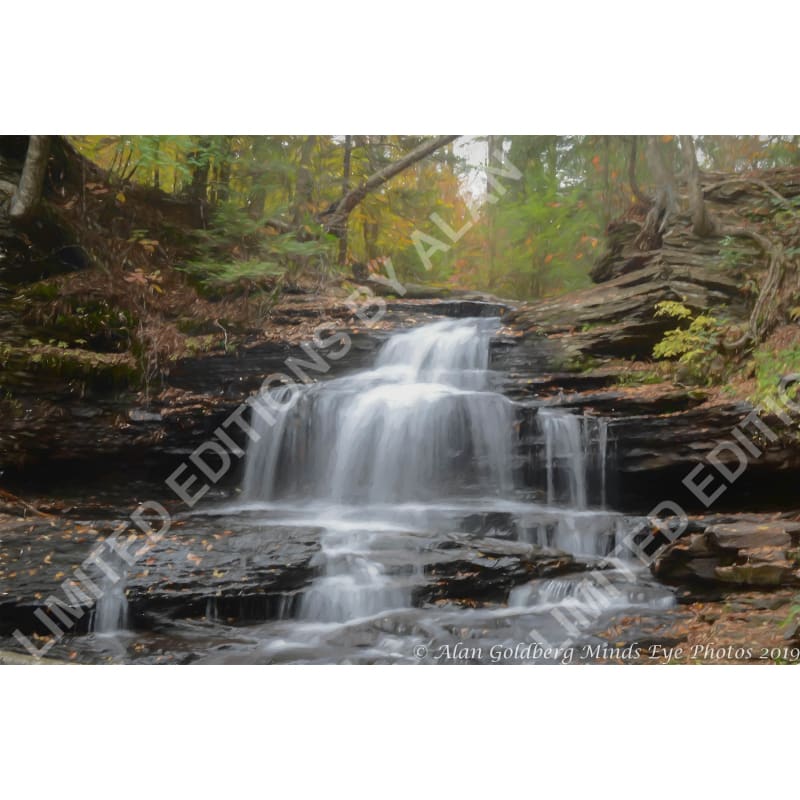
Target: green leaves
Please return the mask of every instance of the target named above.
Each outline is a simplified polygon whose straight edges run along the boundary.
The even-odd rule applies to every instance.
[[[679,320],[691,320],[688,327],[669,330],[653,348],[653,357],[664,359],[677,359],[679,363],[688,368],[693,375],[706,381],[710,379],[709,365],[718,355],[718,344],[722,331],[720,323],[717,318],[707,314],[700,314],[694,317],[692,311],[680,302],[672,301],[664,301],[656,304],[655,317],[669,317]]]
[[[655,309],[655,317],[661,317],[666,316],[678,319],[687,319],[691,317],[692,313],[690,309],[681,303],[676,301],[663,301],[656,304]]]

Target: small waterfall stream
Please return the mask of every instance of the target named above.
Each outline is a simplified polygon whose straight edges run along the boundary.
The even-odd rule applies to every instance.
[[[314,564],[318,574],[302,597],[294,619],[281,623],[281,635],[265,646],[272,655],[323,648],[319,626],[334,624],[350,630],[386,616],[413,613],[415,590],[425,582],[426,537],[436,531],[460,530],[467,509],[502,509],[516,519],[516,539],[594,560],[609,555],[627,529],[625,519],[605,509],[609,436],[605,420],[549,408],[538,410],[537,423],[541,444],[535,468],[543,483],[545,505],[525,503],[514,479],[516,405],[492,388],[488,346],[497,320],[471,319],[436,322],[389,337],[371,369],[303,387],[279,388],[263,399],[273,419],[253,414],[253,425],[261,440],[248,449],[243,487],[245,500],[280,509],[304,507],[325,529]],[[574,606],[583,602],[581,583],[570,576],[518,585],[504,610],[432,612],[420,608],[405,625],[444,637],[469,626],[472,615],[491,627],[516,614],[543,614],[555,605]],[[621,586],[613,608],[641,605],[655,607],[672,602],[662,591],[641,590],[629,569],[613,577]],[[400,641],[384,632],[370,639],[379,660]]]

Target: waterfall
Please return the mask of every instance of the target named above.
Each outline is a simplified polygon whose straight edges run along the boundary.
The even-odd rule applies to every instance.
[[[115,582],[106,581],[102,593],[96,603],[91,627],[94,632],[107,634],[123,630],[127,627],[128,609],[128,604],[125,592],[125,580],[123,576]]]
[[[500,321],[483,318],[435,322],[389,336],[371,368],[311,384],[279,387],[260,397],[249,421],[256,438],[247,449],[243,490],[249,512],[298,515],[320,529],[319,548],[310,562],[314,573],[309,585],[277,615],[270,653],[292,653],[310,661],[330,635],[334,654],[367,661],[402,652],[406,636],[468,636],[474,609],[418,603],[439,573],[430,567],[454,561],[457,576],[470,573],[459,561],[484,534],[495,542],[507,538],[573,554],[587,563],[603,562],[590,585],[584,579],[592,570],[565,577],[535,579],[512,589],[507,608],[486,609],[475,617],[475,635],[492,636],[493,619],[504,632],[506,621],[533,614],[537,627],[552,609],[572,608],[588,616],[603,589],[613,597],[601,607],[603,611],[671,602],[671,596],[648,586],[629,569],[616,571],[614,553],[634,522],[606,508],[609,432],[605,419],[539,407],[532,439],[522,432],[522,408],[494,390],[489,361],[490,338]],[[513,478],[519,455],[531,444],[532,477],[547,503],[534,502]],[[476,532],[465,526],[466,518],[496,515],[499,527]],[[526,636],[533,623],[529,619],[520,630]]]
[[[497,322],[477,319],[440,321],[391,337],[381,349],[374,369],[315,384],[277,388],[261,399],[263,414],[255,410],[251,424],[258,439],[247,451],[243,493],[250,500],[275,500],[301,497],[340,503],[391,503],[439,499],[469,490],[489,496],[507,496],[513,489],[511,461],[513,421],[513,406],[503,395],[490,391],[487,377],[489,338]]]
[[[281,387],[262,398],[269,415],[254,411],[252,425],[259,439],[248,448],[243,490],[249,500],[312,499],[337,507],[439,501],[444,497],[460,495],[503,497],[512,494],[513,406],[505,397],[490,390],[488,373],[489,339],[498,321],[472,319],[440,321],[392,336],[382,347],[373,369],[316,384],[299,387]],[[329,520],[315,564],[320,574],[300,601],[299,618],[325,622],[344,622],[411,605],[410,583],[388,573],[380,558],[387,533],[354,528],[351,518],[339,525]]]
[[[565,505],[578,509],[586,509],[595,494],[598,506],[604,507],[606,503],[608,444],[608,429],[606,420],[602,418],[575,415],[562,410],[540,409],[537,415],[537,422],[543,442],[547,503],[551,505]]]
[[[375,614],[387,609],[404,607],[410,603],[410,593],[408,589],[387,574],[372,550],[374,534],[354,536],[351,531],[334,531],[327,532],[323,539],[318,561],[323,567],[323,576],[314,582],[301,601],[300,616],[305,619],[326,622],[342,622]]]

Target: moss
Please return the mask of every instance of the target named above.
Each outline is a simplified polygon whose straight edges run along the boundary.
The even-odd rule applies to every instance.
[[[567,371],[586,372],[596,369],[603,361],[591,356],[580,353],[571,357],[564,362],[563,367]]]
[[[19,315],[34,323],[40,338],[64,341],[71,345],[106,352],[123,352],[130,347],[131,333],[135,328],[138,320],[128,311],[118,308],[105,299],[82,300],[78,298],[61,296],[57,287],[46,282],[41,282],[20,292],[15,299],[16,310]]]
[[[222,344],[221,337],[219,333],[211,334],[197,336],[190,336],[185,339],[184,344],[188,355],[194,355],[206,353],[222,349]]]
[[[19,297],[33,301],[51,301],[57,299],[59,295],[59,290],[57,285],[46,281],[40,281],[27,287],[20,293]]]
[[[664,382],[664,376],[655,370],[634,370],[621,372],[617,379],[617,385],[624,386],[632,386],[658,384]]]
[[[23,385],[49,378],[67,382],[78,380],[84,389],[102,393],[118,391],[140,383],[140,374],[135,361],[130,355],[102,353],[79,349],[71,349],[54,345],[37,343],[26,346],[0,346],[0,387],[13,394],[15,385]]]

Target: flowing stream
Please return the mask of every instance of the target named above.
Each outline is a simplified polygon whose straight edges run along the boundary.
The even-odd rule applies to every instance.
[[[605,559],[635,522],[605,507],[609,435],[604,420],[553,409],[538,408],[534,472],[538,486],[519,486],[518,406],[492,387],[496,377],[489,368],[489,344],[499,320],[464,319],[435,322],[389,336],[372,368],[317,383],[276,389],[263,399],[266,414],[253,413],[251,423],[259,440],[249,443],[240,499],[200,513],[210,520],[265,536],[272,530],[318,531],[309,579],[300,590],[287,591],[266,621],[242,625],[220,614],[214,597],[208,599],[204,620],[176,622],[172,635],[187,638],[206,661],[335,663],[495,661],[494,654],[529,644],[553,646],[604,642],[598,637],[615,614],[664,610],[674,603],[671,594],[634,565]],[[97,615],[96,630],[103,631],[124,619],[124,607],[117,589]],[[577,563],[553,576],[526,567],[544,554],[557,559],[557,551],[571,555]],[[517,660],[558,661],[562,656],[541,650]]]

